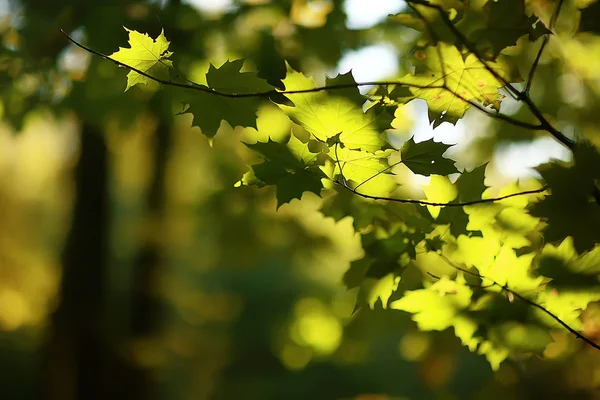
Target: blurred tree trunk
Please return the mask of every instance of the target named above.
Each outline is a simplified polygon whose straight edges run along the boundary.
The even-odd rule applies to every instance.
[[[150,346],[154,346],[156,339],[160,332],[162,317],[162,302],[160,298],[159,287],[160,269],[163,263],[163,255],[162,240],[165,206],[165,179],[170,143],[170,123],[163,118],[159,122],[155,135],[154,163],[152,180],[147,197],[147,215],[150,220],[150,230],[146,232],[133,266],[131,308],[130,343]],[[156,397],[157,392],[151,366],[133,365],[132,374],[129,381],[130,388],[137,398],[148,400]]]
[[[51,318],[42,367],[43,399],[69,400],[73,399],[90,400],[107,398],[107,345],[104,332],[104,304],[106,288],[107,210],[107,151],[102,133],[94,126],[84,122],[81,134],[81,154],[75,173],[75,198],[72,223],[63,254],[63,268],[59,303]]]

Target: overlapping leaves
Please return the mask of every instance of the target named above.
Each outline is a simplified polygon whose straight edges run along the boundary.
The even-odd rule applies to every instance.
[[[600,182],[600,155],[595,147],[589,143],[584,142],[575,149],[573,165],[560,164],[556,162],[543,165],[538,170],[549,187],[552,195],[545,198],[532,206],[530,211],[532,215],[543,218],[547,223],[544,232],[545,238],[550,242],[558,242],[569,236],[573,237],[575,249],[579,252],[590,250],[596,246],[600,241],[600,202],[595,195],[598,191],[598,182]]]
[[[277,188],[277,201],[278,207],[294,199],[300,199],[305,190],[319,195],[323,186],[321,179],[326,177],[319,167],[318,155],[310,152],[305,144],[292,135],[287,143],[280,143],[270,140],[266,142],[258,142],[254,144],[247,144],[248,147],[258,153],[264,158],[264,162],[251,166],[251,171],[245,174],[241,181],[242,184],[261,186],[274,184]]]
[[[351,73],[327,79],[328,89],[319,89],[313,80],[287,66],[285,73],[281,59],[272,71],[263,59],[260,74],[242,71],[243,59],[208,68],[205,85],[192,86],[184,98],[195,125],[208,137],[214,137],[224,120],[232,126],[256,127],[256,111],[263,101],[271,98],[294,125],[294,132],[287,141],[260,141],[245,145],[263,160],[251,166],[239,183],[257,186],[275,185],[278,207],[309,192],[320,195],[328,191],[322,212],[337,219],[352,215],[355,229],[361,233],[365,256],[353,262],[343,280],[348,288],[359,288],[359,299],[372,307],[379,301],[384,308],[398,289],[401,273],[414,264],[426,270],[430,265],[419,265],[418,248],[439,259],[453,273],[424,283],[423,288],[405,291],[390,307],[410,313],[421,330],[443,330],[452,327],[465,346],[485,356],[495,370],[508,357],[541,352],[551,340],[547,330],[558,321],[530,304],[542,305],[576,329],[582,328],[578,317],[589,302],[600,300],[598,249],[600,218],[598,187],[600,180],[600,156],[593,145],[585,143],[575,148],[573,165],[552,163],[538,169],[551,194],[526,210],[528,200],[456,208],[456,204],[481,200],[485,190],[485,165],[462,173],[453,185],[448,175],[459,173],[453,160],[444,155],[450,146],[433,140],[418,142],[411,138],[399,149],[392,147],[386,135],[393,117],[379,102],[367,110]],[[432,40],[430,45],[416,49],[413,59],[414,72],[402,77],[396,86],[384,85],[376,92],[396,104],[419,98],[427,101],[432,125],[458,121],[473,104],[498,112],[502,98],[499,89],[519,79],[499,54],[524,34],[533,40],[548,31],[534,16],[525,14],[521,2],[487,2],[482,11],[485,17],[479,25],[477,49],[487,50],[494,61],[484,61],[465,46],[456,46],[453,40]],[[156,40],[130,30],[130,48],[113,53],[113,59],[156,77],[167,74],[172,66],[168,44],[162,32]],[[442,208],[410,204],[405,208],[375,202],[376,198],[390,199],[401,184],[393,169],[401,163],[415,174],[430,177],[430,184],[421,186],[428,200],[447,204]],[[461,1],[419,3],[414,13],[397,16],[395,20],[423,28],[416,18],[435,23],[431,39],[442,32],[452,32],[438,10],[447,10],[450,21],[458,22],[465,10]],[[152,79],[130,70],[126,90],[138,83],[147,83]],[[543,232],[546,246],[540,244],[540,222],[547,224]],[[276,88],[261,78],[266,77]]]
[[[293,102],[294,106],[280,105],[281,109],[295,122],[307,130],[315,138],[320,141],[325,142],[335,137],[347,148],[373,152],[385,148],[387,143],[382,136],[382,131],[389,127],[393,118],[385,112],[376,113],[374,109],[364,113],[357,101],[359,94],[355,83],[351,76],[347,75],[337,78],[338,82],[334,80],[328,80],[328,85],[337,84],[341,79],[345,84],[350,84],[350,88],[344,91],[338,91],[334,94],[329,94],[324,91],[289,94],[285,95]],[[315,82],[301,73],[290,70],[283,82],[286,88],[286,92],[309,90],[316,88]]]
[[[461,53],[455,46],[441,42],[434,46],[430,46],[415,51],[413,62],[415,66],[415,73],[404,76],[400,81],[405,85],[399,85],[388,95],[391,99],[403,103],[415,98],[426,99],[429,109],[429,119],[435,128],[443,122],[456,123],[470,107],[470,102],[475,102],[485,107],[489,106],[498,112],[500,106],[500,102],[503,97],[498,91],[507,83],[516,79],[511,72],[510,67],[502,60],[484,63],[473,53]]]
[[[241,95],[251,93],[263,93],[275,89],[253,72],[241,72],[244,62],[243,60],[226,61],[219,69],[211,65],[206,76],[208,86],[205,91],[195,91],[187,95],[185,100],[189,107],[183,112],[193,114],[192,125],[200,127],[206,136],[211,137],[215,136],[222,121],[226,121],[232,126],[256,127],[256,113],[264,97],[259,96],[242,98],[234,96],[215,95],[212,91],[231,95]]]

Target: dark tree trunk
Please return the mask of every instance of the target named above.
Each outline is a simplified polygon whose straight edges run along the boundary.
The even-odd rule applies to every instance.
[[[59,304],[51,318],[42,367],[43,381],[43,399],[69,400],[74,399],[89,400],[109,398],[106,392],[107,345],[104,333],[104,314],[106,274],[107,214],[107,152],[102,133],[94,126],[84,123],[81,134],[81,152],[75,175],[75,199],[72,224],[63,254],[63,269]]]

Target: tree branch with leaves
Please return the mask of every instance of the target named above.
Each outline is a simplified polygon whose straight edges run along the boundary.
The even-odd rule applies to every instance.
[[[357,309],[379,303],[383,307],[410,312],[421,330],[454,329],[456,335],[470,350],[485,355],[494,370],[507,358],[542,352],[552,340],[547,329],[561,326],[596,350],[600,346],[581,333],[580,315],[589,303],[600,300],[600,187],[600,153],[587,138],[574,138],[561,132],[533,98],[535,78],[546,50],[563,34],[557,26],[562,12],[573,4],[558,0],[549,18],[543,19],[522,0],[476,2],[407,0],[407,11],[390,17],[391,22],[420,33],[414,49],[407,57],[413,70],[400,78],[384,81],[356,82],[350,73],[327,79],[323,86],[288,65],[283,72],[244,71],[244,60],[227,61],[219,67],[209,66],[205,85],[192,82],[175,68],[164,31],[156,38],[129,29],[129,46],[107,56],[65,35],[75,45],[128,70],[126,89],[154,82],[177,89],[178,99],[208,139],[216,135],[222,122],[256,129],[256,113],[265,102],[272,102],[296,127],[287,139],[245,144],[264,161],[250,166],[238,184],[258,187],[275,186],[278,208],[308,192],[324,197],[321,212],[336,219],[352,216],[355,230],[361,235],[365,256],[351,264],[343,282],[349,289],[358,288]],[[446,153],[451,146],[431,140],[417,142],[412,138],[399,145],[392,127],[397,109],[418,98],[427,102],[429,123],[435,128],[443,123],[455,124],[471,109],[516,128],[548,134],[572,152],[573,162],[553,161],[537,167],[541,180],[500,189],[485,186],[486,163],[469,171],[459,171]],[[430,176],[432,182],[423,188],[426,200],[403,197],[402,176]],[[402,290],[402,274],[408,267],[423,271],[423,288],[415,290]],[[524,119],[501,112],[505,93],[530,113]],[[515,47],[535,55],[523,80],[514,51]],[[394,283],[383,292],[375,291],[373,283],[386,279]],[[566,275],[577,278],[580,285],[575,288],[560,281]],[[443,277],[427,271],[432,265],[447,270]],[[372,87],[368,94],[361,94],[360,87]],[[392,294],[400,298],[390,303]]]

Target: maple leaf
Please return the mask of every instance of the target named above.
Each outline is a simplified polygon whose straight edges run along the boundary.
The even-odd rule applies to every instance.
[[[168,77],[169,70],[173,66],[172,61],[168,59],[173,53],[167,50],[170,43],[166,38],[163,30],[157,38],[153,39],[147,34],[143,34],[125,27],[124,29],[129,33],[129,40],[130,48],[121,48],[116,52],[110,55],[111,58],[123,64],[137,69],[154,77],[161,79]],[[148,84],[153,80],[132,70],[127,74],[127,85],[125,91],[137,84]]]
[[[398,185],[387,161],[393,150],[380,150],[373,153],[365,151],[335,147],[332,155],[334,162],[334,167],[332,176],[332,180],[337,175],[341,175],[346,182],[352,187],[364,193],[372,195],[387,195]]]
[[[510,68],[503,62],[499,61],[483,63],[475,54],[461,54],[455,46],[441,42],[436,46],[431,46],[415,51],[414,62],[416,68],[414,74],[407,74],[400,82],[407,84],[398,86],[388,95],[392,99],[404,104],[414,98],[420,98],[427,101],[429,108],[429,118],[435,128],[443,122],[456,123],[465,113],[470,106],[469,101],[473,101],[486,106],[490,106],[495,110],[499,110],[500,102],[503,97],[499,92],[506,82],[512,81]],[[496,78],[489,69],[493,70],[502,80]]]
[[[507,47],[516,45],[518,39],[524,35],[528,35],[530,41],[534,41],[545,34],[551,33],[546,27],[535,15],[529,16],[525,15],[525,2],[522,0],[505,0],[499,1],[489,0],[483,8],[486,28],[476,30],[469,35],[469,39],[474,40],[484,56],[489,59],[494,59]]]
[[[581,10],[581,18],[579,26],[579,32],[591,32],[596,34],[600,34],[600,2],[594,2]]]
[[[325,142],[334,137],[339,135],[339,141],[346,147],[352,149],[360,149],[366,151],[374,151],[379,150],[387,146],[386,141],[380,135],[382,127],[389,128],[393,117],[385,113],[378,114],[371,110],[364,112],[357,102],[355,93],[350,99],[337,95],[329,95],[323,92],[311,92],[285,95],[294,103],[294,107],[279,105],[282,110],[295,122],[302,126],[318,140]],[[301,73],[290,70],[284,81],[286,91],[312,89],[317,86],[311,78],[307,78]],[[350,83],[350,76],[336,78],[333,83]],[[347,90],[354,93],[356,88]]]
[[[402,163],[408,167],[412,171],[417,174],[428,176],[433,174],[440,175],[447,175],[459,172],[454,165],[454,161],[443,157],[443,153],[452,146],[440,142],[436,142],[432,139],[416,143],[413,137],[402,146],[401,153]]]
[[[470,171],[462,172],[455,184],[458,197],[450,203],[466,202],[476,200],[480,200],[483,193],[487,188],[484,182],[485,178],[485,171],[487,163]],[[469,220],[469,216],[466,212],[464,207],[444,207],[440,212],[436,220],[440,224],[449,224],[449,228],[452,235],[456,237],[460,235],[477,236],[481,235],[481,231],[474,229],[468,229]]]
[[[600,300],[600,282],[597,277],[600,272],[600,247],[582,255],[578,255],[574,248],[573,239],[568,237],[558,247],[548,243],[543,249],[538,259],[538,266],[535,272],[552,280],[547,284],[547,290],[541,293],[538,300],[547,309],[573,328],[578,330],[582,328],[582,324],[579,318],[582,312],[591,302]],[[548,319],[549,323],[556,325],[556,321]]]
[[[494,281],[501,286],[507,285],[511,290],[518,292],[530,293],[540,288],[543,278],[531,276],[531,266],[534,254],[527,254],[517,257],[515,251],[508,246],[504,245],[499,251],[494,260],[491,264],[484,264],[474,265],[479,271],[481,275]]]
[[[257,61],[258,77],[264,79],[271,85],[280,89],[284,88],[282,81],[286,75],[286,66],[285,62],[276,49],[276,40],[270,32],[265,30],[261,32],[261,38]]]
[[[379,229],[365,234],[361,236],[362,244],[365,252],[365,256],[359,260],[352,262],[349,273],[344,276],[344,282],[349,289],[359,285],[359,281],[358,276],[380,279],[391,273],[399,274],[406,267],[410,259],[414,259],[416,256],[415,246],[425,235],[415,241],[409,234],[401,229],[397,229],[393,234],[388,234]],[[358,272],[362,270],[362,274]]]
[[[456,183],[458,193],[458,197],[461,202],[464,202],[476,200],[480,200],[483,193],[487,188],[485,184],[485,174],[487,163],[486,163],[469,171],[462,172]]]
[[[416,2],[411,3],[410,11],[388,16],[391,20],[399,24],[423,33],[420,42],[426,42],[430,44],[435,44],[441,41],[453,43],[457,43],[458,41],[455,35],[441,16],[439,10]],[[459,1],[428,1],[428,4],[438,6],[447,13],[448,18],[454,23],[458,23],[462,17],[467,3]]]
[[[543,165],[537,168],[550,189],[551,195],[547,196],[530,207],[530,214],[543,219],[548,224],[544,229],[544,237],[549,242],[558,242],[563,240],[568,236],[573,237],[575,249],[581,253],[594,247],[600,240],[600,206],[593,197],[594,190],[598,190],[595,183],[600,179],[600,156],[593,146],[584,142],[576,147],[574,151],[574,165],[568,166],[557,162]]]
[[[188,107],[181,113],[191,113],[193,117],[192,126],[199,126],[203,133],[210,138],[215,136],[223,119],[233,126],[256,127],[256,113],[261,103],[266,97],[255,96],[243,98],[228,97],[209,92],[214,91],[227,94],[242,94],[265,93],[275,89],[265,81],[257,76],[255,72],[240,72],[244,62],[243,60],[226,61],[221,67],[217,68],[211,64],[206,76],[208,87],[202,86],[207,91],[195,91],[186,97]]]
[[[473,335],[472,341],[478,345],[474,348],[469,349],[485,356],[493,370],[497,371],[501,363],[511,355],[517,355],[522,356],[529,353],[541,354],[548,344],[552,342],[552,338],[549,333],[548,326],[540,321],[539,313],[527,303],[500,289],[497,285],[486,290],[482,296],[479,292],[480,297],[471,304],[465,314],[478,325],[478,329]],[[493,288],[497,292],[490,292]]]
[[[389,308],[413,313],[412,319],[418,324],[420,330],[430,330],[441,331],[453,326],[464,331],[464,338],[472,336],[476,329],[476,325],[471,321],[461,316],[462,311],[468,308],[471,302],[472,290],[465,284],[465,280],[461,276],[454,281],[444,276],[427,288],[404,292],[402,298],[391,303]]]
[[[439,213],[436,219],[437,223],[442,224],[448,224],[450,232],[453,236],[457,237],[461,235],[477,235],[477,231],[473,231],[468,229],[469,217],[465,212],[462,207],[444,207]]]
[[[319,195],[323,186],[321,179],[327,177],[318,167],[317,154],[310,153],[306,145],[292,135],[287,144],[278,143],[270,139],[266,142],[258,142],[254,144],[246,144],[246,146],[262,155],[266,161],[252,166],[252,171],[244,175],[240,183],[247,185],[264,186],[265,184],[276,185],[277,208],[295,198],[299,199],[306,190]]]
[[[338,221],[348,216],[352,217],[354,229],[358,231],[371,225],[376,219],[384,220],[386,217],[385,209],[383,204],[357,196],[348,190],[342,188],[331,195],[326,197],[320,210],[322,214],[335,220]]]

